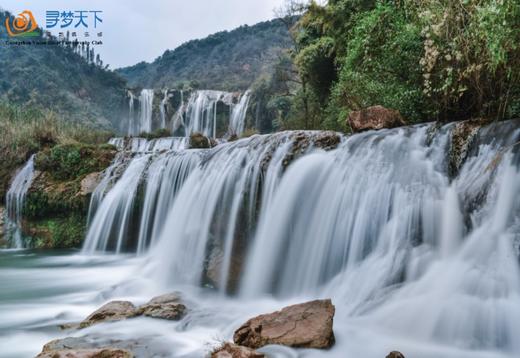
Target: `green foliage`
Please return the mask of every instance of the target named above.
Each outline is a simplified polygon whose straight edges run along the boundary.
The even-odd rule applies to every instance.
[[[148,88],[159,88],[163,87],[176,88],[188,82],[191,89],[206,88],[234,91],[247,89],[257,78],[270,71],[270,66],[284,49],[288,47],[290,42],[287,30],[279,20],[274,20],[257,24],[253,26],[242,26],[232,31],[219,32],[203,39],[190,41],[173,50],[168,50],[161,56],[151,63],[140,63],[134,66],[118,69],[117,72],[127,79],[130,85]]]
[[[414,1],[411,11],[415,11],[424,39],[424,52],[421,61],[424,78],[424,92],[439,110],[441,117],[446,118],[454,116],[461,118],[481,116],[485,117],[504,118],[520,115],[512,104],[517,103],[520,97],[520,5],[517,0],[457,0],[451,1],[429,0]]]
[[[106,168],[113,158],[115,153],[112,147],[97,147],[93,145],[75,143],[71,144],[58,145],[38,153],[35,159],[35,169],[49,172],[57,180],[68,180],[80,177],[86,174],[100,171]]]
[[[410,123],[437,119],[456,120],[478,117],[501,119],[520,116],[520,3],[516,0],[423,0],[403,1],[381,0],[330,0],[323,7],[312,1],[307,3],[307,10],[291,30],[293,41],[293,61],[297,67],[300,86],[287,94],[272,93],[271,106],[281,114],[277,119],[280,127],[347,130],[345,121],[351,111],[374,105],[380,105],[399,110]]]
[[[43,219],[33,222],[29,225],[29,230],[32,236],[29,240],[28,245],[38,249],[54,249],[77,248],[81,247],[86,231],[86,225],[84,217],[76,215],[68,215],[70,216]]]
[[[422,80],[421,68],[419,63],[422,52],[422,45],[419,28],[408,22],[404,11],[391,5],[380,4],[374,9],[359,16],[355,26],[351,31],[351,38],[347,45],[348,50],[346,58],[341,59],[342,67],[339,80],[334,87],[332,104],[353,110],[358,110],[369,106],[380,105],[399,110],[409,120],[415,122],[425,118],[429,118],[428,103],[419,84]]]

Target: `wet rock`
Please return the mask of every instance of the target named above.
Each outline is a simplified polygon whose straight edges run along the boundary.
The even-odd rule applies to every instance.
[[[353,132],[360,132],[370,130],[377,130],[385,128],[393,128],[406,125],[406,124],[399,111],[386,108],[382,106],[373,106],[362,110],[351,112],[347,120],[347,122]]]
[[[451,134],[451,139],[449,155],[449,161],[448,165],[449,169],[449,174],[452,178],[456,176],[468,156],[469,151],[481,127],[485,125],[487,121],[480,119],[470,120],[457,123],[454,128]]]
[[[111,321],[116,321],[134,317],[139,314],[136,308],[131,302],[125,301],[111,301],[100,308],[94,312],[83,321],[80,323],[80,327],[84,328],[97,323]]]
[[[170,293],[156,297],[151,300],[146,304],[139,307],[136,312],[137,315],[143,315],[148,317],[161,319],[172,320],[180,320],[185,316],[187,309],[185,305],[181,303],[180,296],[176,293]]]
[[[108,348],[94,349],[77,349],[79,350],[71,349],[56,350],[44,351],[35,357],[37,358],[133,358],[134,356],[132,353],[125,350],[114,348],[106,347]]]
[[[152,352],[146,347],[146,343],[137,341],[125,341],[109,339],[102,339],[91,336],[86,336],[82,337],[69,337],[54,340],[45,344],[41,352],[36,358],[40,358],[130,358],[138,356],[153,356]]]
[[[206,149],[211,148],[217,145],[217,144],[214,139],[205,136],[201,133],[194,133],[190,136],[189,143],[189,148],[192,149]]]
[[[324,300],[317,300],[287,307],[279,311],[273,313],[261,315],[251,319],[241,326],[234,334],[234,343],[240,345],[255,349],[270,344],[278,344],[292,347],[325,349],[330,347],[334,344],[335,340],[333,332],[333,317],[335,312],[335,308],[330,299]]]
[[[227,282],[221,282],[222,280],[221,274],[224,262],[224,253],[221,247],[215,246],[212,250],[207,262],[207,266],[205,272],[206,273],[205,278],[208,284],[217,289],[225,288],[229,290],[229,292],[234,292],[238,287],[241,275],[243,264],[243,255],[240,250],[234,250],[234,253],[230,259],[228,276],[227,278]]]
[[[82,196],[88,196],[93,193],[95,189],[98,185],[100,181],[101,177],[100,172],[89,173],[84,179],[83,178],[80,184],[80,190],[79,194]]]
[[[326,150],[331,150],[336,149],[341,142],[341,137],[338,132],[328,131],[324,131],[319,133],[313,138],[313,142],[316,147]]]
[[[211,354],[211,358],[263,358],[266,356],[263,354],[255,351],[251,349],[246,347],[240,346],[230,343],[225,343],[222,347],[218,348]]]
[[[393,351],[389,353],[386,357],[387,358],[405,358],[403,354],[397,351]]]

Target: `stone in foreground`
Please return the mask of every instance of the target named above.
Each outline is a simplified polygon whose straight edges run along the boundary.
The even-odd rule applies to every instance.
[[[42,351],[36,358],[113,358],[133,358],[134,356],[132,353],[126,350],[115,347],[87,347],[81,338],[66,338],[64,339],[58,339],[45,344]]]
[[[83,328],[97,323],[111,321],[116,321],[134,317],[138,314],[135,306],[131,302],[125,301],[111,301],[100,308],[87,317],[84,321],[80,323],[80,327]]]
[[[283,345],[291,347],[324,349],[329,348],[334,344],[335,340],[333,332],[333,317],[335,312],[335,308],[330,299],[318,300],[286,307],[280,311],[268,314],[261,315],[251,319],[241,326],[234,334],[234,343],[240,345],[255,349],[271,344]]]
[[[382,106],[372,106],[362,110],[351,112],[347,121],[353,132],[360,132],[370,130],[377,130],[387,128],[393,128],[406,125],[406,124],[399,111],[386,108]]]
[[[155,318],[171,320],[178,320],[182,319],[185,315],[187,310],[185,305],[181,303],[179,295],[174,293],[171,293],[156,297],[151,300],[146,304],[139,307],[137,311],[137,315],[143,315],[148,317]]]
[[[240,346],[230,343],[225,343],[222,347],[218,348],[211,354],[211,358],[263,358],[266,356],[263,354],[255,351],[249,348]]]
[[[389,353],[386,357],[387,358],[405,358],[403,354],[401,352],[395,351],[393,351]]]
[[[36,358],[132,358],[135,356],[133,354],[125,350],[114,348],[104,348],[100,349],[80,349],[76,350],[70,349],[45,351],[39,354]]]

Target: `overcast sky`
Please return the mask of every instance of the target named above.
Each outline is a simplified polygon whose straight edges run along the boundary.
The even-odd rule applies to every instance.
[[[102,32],[103,45],[96,46],[96,50],[102,55],[103,60],[113,68],[131,65],[141,61],[152,61],[167,49],[172,49],[189,40],[200,38],[219,31],[232,29],[244,24],[250,25],[273,18],[273,9],[281,5],[284,0],[92,0],[0,0],[0,7],[17,14],[25,10],[31,10],[40,26],[45,28],[46,11],[54,10],[61,11],[72,10],[101,10],[103,23],[96,29]],[[93,26],[90,22],[90,32],[92,37]],[[55,35],[61,30],[51,30]],[[85,36],[82,31],[78,36]]]

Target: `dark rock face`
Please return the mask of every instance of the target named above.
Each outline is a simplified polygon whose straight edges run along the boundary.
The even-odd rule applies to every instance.
[[[87,317],[80,325],[81,328],[84,328],[94,324],[102,322],[123,320],[128,318],[135,317],[138,313],[135,306],[131,302],[125,301],[111,301],[100,308]]]
[[[406,125],[406,124],[399,111],[386,108],[382,106],[373,106],[362,110],[351,112],[347,120],[347,124],[349,125],[353,132],[360,132],[370,130],[377,130],[387,128],[393,128]]]
[[[156,297],[151,300],[146,304],[139,307],[136,312],[138,315],[142,315],[153,318],[172,320],[178,320],[182,319],[185,315],[187,310],[186,306],[180,302],[180,296],[174,293],[171,293]]]
[[[449,173],[451,177],[455,177],[458,173],[463,164],[467,158],[472,145],[476,138],[480,129],[486,124],[485,120],[478,119],[474,120],[470,120],[457,123],[452,131],[448,164]]]
[[[277,312],[261,315],[251,319],[241,326],[234,334],[234,343],[240,345],[255,349],[270,344],[278,344],[292,347],[325,349],[331,347],[335,341],[333,331],[333,317],[335,312],[335,308],[332,304],[330,299],[325,300],[317,300],[287,307]]]
[[[257,352],[249,348],[240,346],[230,343],[226,343],[222,346],[211,353],[211,358],[264,358],[265,355]]]
[[[393,351],[389,353],[386,357],[387,358],[405,358],[403,354],[397,351]]]

